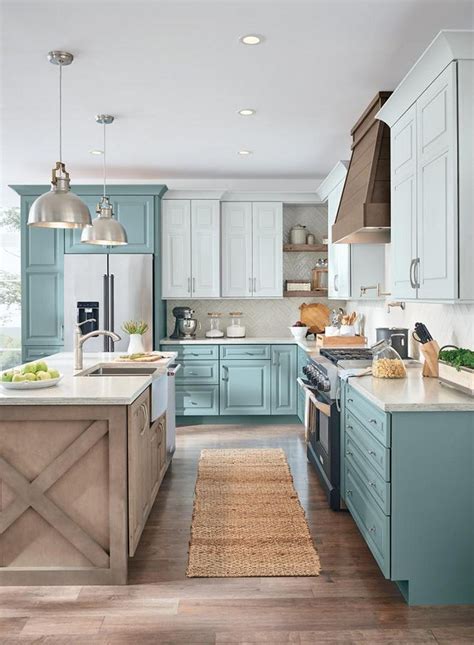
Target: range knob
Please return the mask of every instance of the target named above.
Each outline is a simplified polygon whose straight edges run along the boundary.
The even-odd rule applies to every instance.
[[[329,379],[325,378],[323,378],[320,384],[320,390],[325,392],[329,392],[331,388],[331,385]]]

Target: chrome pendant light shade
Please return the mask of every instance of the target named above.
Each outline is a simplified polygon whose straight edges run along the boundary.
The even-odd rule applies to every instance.
[[[91,223],[91,218],[89,210],[85,203],[75,194],[70,191],[70,180],[69,175],[62,160],[62,67],[72,64],[73,55],[67,52],[53,51],[48,53],[48,58],[51,63],[59,66],[59,159],[52,171],[51,190],[37,198],[33,203],[29,211],[28,226],[55,228],[83,228]]]
[[[105,126],[114,122],[114,117],[110,115],[96,115],[96,122],[103,125],[103,160],[104,182],[103,196],[96,208],[96,212],[99,216],[93,220],[91,225],[85,227],[81,236],[81,243],[108,246],[118,246],[128,244],[127,234],[124,228],[113,215],[113,208],[106,194],[106,141]]]

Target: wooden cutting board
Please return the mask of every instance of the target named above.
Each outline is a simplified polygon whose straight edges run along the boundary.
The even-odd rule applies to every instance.
[[[300,307],[300,319],[309,329],[310,333],[319,333],[324,332],[325,327],[329,325],[329,321],[330,309],[325,305],[321,303],[309,304],[303,303]]]

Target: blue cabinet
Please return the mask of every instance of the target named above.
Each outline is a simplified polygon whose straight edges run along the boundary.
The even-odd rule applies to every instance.
[[[271,362],[267,360],[220,360],[220,415],[268,415],[271,411],[271,389],[270,385],[271,375]]]
[[[63,343],[63,256],[64,234],[62,229],[33,228],[27,226],[28,212],[35,197],[22,200],[21,213],[21,239],[22,289],[22,335],[23,357],[27,361],[27,347],[34,346],[52,346],[61,347]]]
[[[122,195],[111,198],[115,216],[124,227],[127,233],[128,245],[110,248],[96,245],[81,244],[81,229],[65,230],[65,253],[111,253],[115,254],[128,253],[144,253],[149,254],[154,252],[154,195]],[[93,218],[95,215],[95,208],[101,197],[97,195],[81,197],[89,207]]]
[[[271,373],[271,412],[275,415],[292,415],[297,414],[297,383],[296,379],[297,363],[297,349],[295,345],[273,345],[271,349],[272,362]]]

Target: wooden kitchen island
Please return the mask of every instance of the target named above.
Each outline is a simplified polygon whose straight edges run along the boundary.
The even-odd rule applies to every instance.
[[[66,375],[57,387],[34,391],[2,390],[0,396],[0,585],[46,585],[126,584],[128,556],[133,556],[149,513],[172,457],[167,448],[165,411],[152,422],[152,388],[158,379],[166,378],[165,364],[151,376],[106,376],[98,378],[73,375],[71,357],[64,354],[47,361]],[[86,354],[86,366],[95,363]],[[101,361],[107,361],[107,355],[101,355]]]

